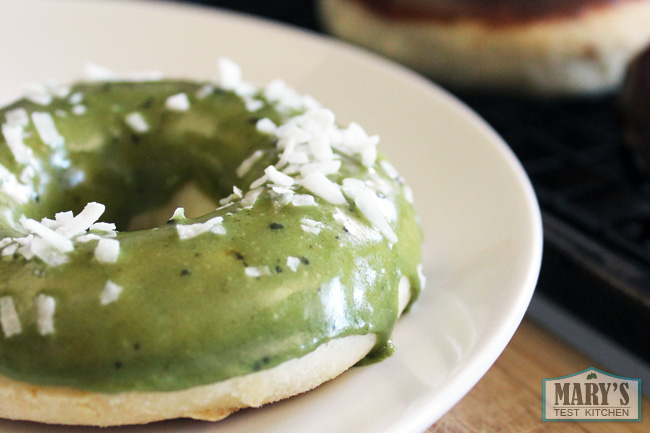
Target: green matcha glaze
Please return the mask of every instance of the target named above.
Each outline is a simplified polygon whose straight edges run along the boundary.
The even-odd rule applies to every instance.
[[[31,184],[34,192],[26,203],[19,203],[0,190],[0,238],[25,236],[17,222],[21,213],[36,220],[69,210],[79,213],[87,202],[96,201],[107,205],[101,221],[118,223],[119,259],[115,264],[99,263],[93,255],[97,242],[76,243],[67,263],[55,267],[17,254],[0,259],[0,297],[12,297],[23,330],[9,337],[0,333],[0,375],[39,385],[64,386],[100,392],[177,390],[207,384],[269,368],[308,353],[329,340],[343,336],[376,333],[379,340],[370,356],[379,356],[387,350],[398,307],[398,283],[404,275],[411,281],[412,303],[420,289],[419,271],[421,233],[412,207],[404,197],[400,181],[390,178],[378,163],[370,170],[353,158],[341,154],[342,168],[328,178],[337,183],[349,177],[387,182],[391,185],[398,218],[392,226],[399,239],[393,246],[387,240],[361,241],[347,224],[371,226],[351,200],[338,207],[316,197],[317,206],[279,206],[269,188],[264,189],[251,210],[238,202],[194,220],[180,218],[149,230],[125,231],[131,217],[163,205],[177,191],[190,181],[216,201],[230,194],[234,184],[246,192],[267,166],[278,161],[275,136],[256,131],[256,120],[267,117],[279,123],[283,117],[269,104],[251,114],[238,95],[218,89],[202,100],[195,97],[202,84],[174,81],[140,83],[77,84],[70,93],[82,93],[86,113],[74,115],[67,99],[56,99],[46,107],[23,99],[0,112],[1,116],[20,107],[29,112],[50,112],[65,143],[56,148],[42,143],[32,121],[26,127],[24,141],[40,164]],[[34,299],[42,293],[55,299],[54,334],[39,335]],[[180,240],[176,226],[206,221],[221,215],[226,234],[204,233],[191,239]],[[24,167],[17,163],[4,138],[0,138],[0,164],[18,177]],[[164,107],[168,96],[185,92],[192,106],[182,113]],[[116,302],[101,305],[100,296],[108,279],[124,288]],[[235,175],[235,169],[258,148],[265,154],[241,180]],[[149,130],[138,134],[124,122],[126,114],[140,112],[149,125]],[[302,217],[324,223],[318,235],[301,229]],[[258,277],[247,276],[245,267],[268,267],[269,273]],[[288,256],[302,259],[295,272],[286,265]],[[301,187],[296,193],[309,193]]]

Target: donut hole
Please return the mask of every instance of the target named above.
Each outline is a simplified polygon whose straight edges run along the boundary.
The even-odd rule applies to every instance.
[[[128,231],[143,230],[159,226],[166,222],[177,208],[184,208],[186,217],[191,218],[196,218],[211,212],[218,206],[217,201],[212,198],[199,189],[195,183],[189,182],[173,195],[168,202],[161,206],[135,215],[128,221],[127,228]]]
[[[16,218],[23,214],[32,219],[52,218],[56,213],[70,211],[77,214],[90,202],[102,203],[107,207],[100,221],[114,223],[119,231],[143,230],[161,226],[171,217],[176,208],[183,207],[187,218],[196,218],[213,211],[219,206],[219,200],[230,195],[234,185],[245,191],[252,182],[260,176],[259,168],[268,165],[275,155],[275,143],[272,137],[257,130],[256,123],[261,118],[269,118],[279,123],[279,116],[271,106],[265,106],[252,115],[239,96],[230,92],[215,92],[215,96],[191,100],[191,109],[184,111],[171,110],[167,105],[168,98],[181,92],[193,97],[201,87],[195,83],[169,81],[157,83],[110,83],[100,86],[76,86],[74,92],[82,95],[89,112],[79,116],[54,117],[59,135],[65,138],[65,146],[43,146],[36,131],[28,131],[26,143],[34,146],[42,160],[33,184],[38,196],[16,210]],[[265,151],[263,158],[243,177],[236,175],[236,168],[256,150]],[[148,127],[138,129],[128,121],[137,114]],[[64,101],[52,106],[51,110],[69,108]]]
[[[49,191],[37,201],[26,206],[22,209],[25,216],[39,220],[44,217],[52,218],[56,213],[70,211],[77,215],[90,201],[104,204],[106,208],[101,221],[114,223],[119,231],[145,230],[163,225],[170,219],[177,208],[182,207],[187,218],[196,218],[214,211],[219,205],[219,200],[231,193],[234,184],[233,175],[220,167],[209,177],[204,174],[208,166],[215,166],[214,161],[203,161],[179,157],[177,163],[173,162],[174,156],[167,156],[168,160],[147,158],[148,164],[140,161],[145,159],[135,156],[130,162],[120,158],[100,166],[94,163],[94,168],[88,170],[78,164],[85,176],[77,176],[83,180],[76,183],[73,169],[63,173],[55,182],[51,182]],[[240,184],[245,187],[243,180]]]

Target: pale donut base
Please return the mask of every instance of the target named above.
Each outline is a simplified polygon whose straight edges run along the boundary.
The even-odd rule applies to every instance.
[[[112,394],[93,393],[63,388],[35,386],[0,377],[0,417],[19,420],[28,420],[54,424],[109,426],[147,423],[164,419],[185,418],[213,421],[222,419],[241,408],[258,406],[290,397],[309,390],[339,375],[364,357],[372,348],[377,340],[374,334],[338,338],[320,346],[314,351],[300,358],[287,361],[273,368],[213,384],[172,392],[127,392]]]
[[[590,94],[614,90],[621,82],[630,59],[650,42],[650,1],[625,2],[595,9],[578,18],[547,20],[529,24],[498,26],[486,26],[476,21],[464,20],[453,22],[387,20],[348,0],[320,0],[320,6],[323,22],[330,32],[350,41],[383,54],[416,70],[444,84],[462,88],[555,95]]]

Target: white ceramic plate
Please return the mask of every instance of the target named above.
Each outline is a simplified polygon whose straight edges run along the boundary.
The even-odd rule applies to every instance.
[[[310,93],[337,114],[339,122],[358,121],[369,133],[381,135],[381,146],[413,188],[426,235],[424,267],[429,286],[411,312],[398,323],[393,337],[398,352],[385,362],[352,370],[310,393],[258,410],[245,410],[217,424],[184,420],[117,429],[121,432],[272,432],[405,433],[425,430],[461,399],[491,366],[511,338],[530,301],[538,275],[542,246],[540,214],[534,194],[521,166],[497,135],[478,117],[452,97],[411,72],[355,48],[297,30],[254,19],[208,9],[182,6],[173,3],[112,1],[0,0],[0,59],[0,103],[20,95],[22,82],[54,80],[63,83],[79,78],[84,64],[89,60],[122,72],[158,69],[169,75],[208,78],[216,73],[216,58],[227,55],[242,66],[247,80],[264,83],[280,77],[304,93]],[[70,431],[31,424],[0,421],[0,433]],[[79,427],[75,432],[96,431]]]

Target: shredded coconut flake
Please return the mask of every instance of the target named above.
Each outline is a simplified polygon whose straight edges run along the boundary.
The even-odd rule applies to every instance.
[[[302,108],[305,104],[304,103],[305,99],[300,94],[290,87],[282,80],[276,79],[269,83],[264,90],[264,95],[266,99],[276,104],[278,109],[285,112]]]
[[[163,74],[159,71],[155,70],[147,71],[138,71],[125,74],[118,74],[111,70],[103,66],[90,62],[84,66],[84,73],[89,80],[96,81],[130,81],[134,82],[145,81],[158,81],[163,78]]]
[[[56,300],[51,296],[40,294],[35,298],[35,305],[37,313],[37,327],[40,335],[46,335],[55,333],[54,322],[54,317],[56,306]]]
[[[380,241],[383,239],[381,234],[376,230],[363,224],[357,220],[346,214],[340,209],[336,209],[333,216],[335,220],[341,224],[354,239],[355,241],[363,243]]]
[[[94,240],[98,240],[102,239],[101,237],[95,234],[90,233],[88,234],[82,235],[75,238],[75,242],[82,243],[86,243]]]
[[[91,231],[94,230],[108,233],[116,231],[116,225],[113,223],[109,223],[99,222],[91,225],[89,228]]]
[[[115,239],[103,238],[99,240],[94,252],[95,257],[99,262],[104,263],[115,263],[117,262],[120,250],[120,242]]]
[[[287,205],[291,202],[293,194],[280,194],[274,193],[272,194],[274,207],[277,209],[281,209],[283,207]]]
[[[345,204],[346,202],[345,198],[338,185],[329,180],[325,175],[319,172],[313,172],[306,176],[302,181],[302,186],[317,196],[335,205]]]
[[[66,253],[59,250],[52,246],[51,244],[41,237],[34,237],[29,244],[24,245],[18,249],[18,252],[22,254],[28,260],[35,256],[39,258],[48,265],[52,267],[59,266],[68,262],[68,257]]]
[[[262,187],[255,189],[251,189],[244,197],[240,202],[244,209],[248,209],[253,207],[257,200],[259,196],[263,191]]]
[[[6,338],[9,338],[22,332],[22,328],[12,297],[8,296],[0,297],[0,324]]]
[[[394,179],[398,179],[399,177],[399,173],[391,163],[386,160],[381,160],[379,164],[387,175],[391,178]]]
[[[368,167],[372,167],[375,163],[377,156],[377,150],[375,146],[367,146],[361,150],[360,155],[361,153],[361,161],[364,166]]]
[[[17,108],[7,111],[5,114],[5,118],[7,123],[11,125],[15,125],[24,127],[29,124],[29,116],[27,112],[24,108]]]
[[[274,166],[268,166],[265,170],[266,175],[270,181],[277,185],[284,186],[290,186],[294,184],[294,179],[291,177],[283,173],[278,171]]]
[[[258,161],[262,158],[263,154],[262,150],[256,150],[253,154],[243,161],[240,165],[236,170],[236,175],[240,178],[244,177],[254,165]]]
[[[278,186],[276,185],[271,187],[272,191],[276,193],[277,194],[294,194],[294,191],[289,188],[282,186]]]
[[[100,81],[111,81],[116,79],[116,74],[109,69],[103,66],[90,62],[85,65],[84,70],[85,74],[88,79]]]
[[[276,135],[279,139],[278,146],[282,149],[284,144],[289,142],[289,140],[294,140],[296,144],[307,144],[313,135],[290,120],[287,123],[281,126],[275,131]]]
[[[403,193],[405,198],[409,204],[413,204],[414,202],[414,198],[412,189],[408,185],[404,184],[403,184]]]
[[[29,164],[33,156],[32,150],[24,144],[23,137],[23,127],[19,124],[6,123],[2,125],[2,133],[9,148],[13,155],[15,160],[20,164]]]
[[[266,275],[270,275],[271,273],[270,268],[267,266],[264,266],[260,267],[245,267],[244,271],[245,271],[246,276],[251,277],[260,277]]]
[[[291,164],[301,165],[306,164],[309,162],[309,156],[307,153],[298,151],[299,152],[294,152],[286,155],[285,154],[283,159],[287,162]]]
[[[355,199],[355,203],[364,216],[386,237],[389,242],[393,243],[397,243],[398,239],[397,236],[388,223],[377,202],[378,198],[371,190],[364,190],[359,193]]]
[[[102,204],[90,201],[78,215],[71,219],[66,218],[66,221],[56,232],[68,238],[82,233],[89,229],[101,216],[105,210],[105,206]]]
[[[323,223],[319,221],[314,220],[309,218],[302,218],[301,221],[301,223],[307,225],[311,227],[319,227],[323,225]]]
[[[289,175],[294,175],[300,173],[300,166],[297,164],[292,164],[282,169],[282,171],[283,173]]]
[[[261,100],[248,97],[243,99],[244,100],[246,107],[249,112],[254,112],[259,110],[264,107],[264,103]]]
[[[37,235],[50,246],[59,251],[64,252],[69,252],[74,249],[72,241],[63,235],[47,227],[43,224],[35,220],[23,217],[19,220],[22,226],[30,232]]]
[[[50,113],[44,112],[32,112],[32,120],[41,139],[45,144],[51,147],[61,146],[64,142],[64,138],[59,133],[57,129],[53,118]]]
[[[65,224],[69,223],[74,219],[74,215],[72,211],[67,211],[63,212],[60,212],[55,214],[55,221],[57,225],[57,228],[60,227]]]
[[[312,219],[306,218],[302,218],[301,221],[301,227],[303,231],[317,235],[320,234],[321,229],[325,226],[322,222],[316,221]]]
[[[125,117],[125,120],[129,127],[135,132],[140,133],[144,133],[149,130],[149,126],[147,122],[143,116],[140,112],[132,112]]]
[[[257,188],[262,186],[263,185],[268,181],[268,177],[267,175],[263,175],[263,176],[254,181],[250,186],[251,189],[257,189]]]
[[[168,97],[165,102],[165,107],[173,111],[185,111],[189,110],[190,106],[190,102],[188,98],[186,93],[180,93]]]
[[[256,129],[261,132],[272,134],[276,132],[277,131],[277,127],[274,122],[267,118],[263,118],[263,119],[258,120],[256,124]]]
[[[233,186],[233,193],[231,194],[227,197],[218,201],[221,206],[227,205],[236,199],[240,199],[244,196],[241,194],[243,194],[242,190],[235,186]]]
[[[231,60],[227,58],[220,58],[217,65],[219,74],[219,84],[225,89],[233,90],[242,83],[242,73],[241,69],[238,64]]]
[[[105,285],[100,295],[100,301],[101,305],[106,305],[115,302],[119,297],[123,291],[123,287],[115,283],[110,280],[108,280]]]
[[[224,235],[228,232],[226,232],[226,228],[221,224],[214,224],[210,230],[211,233],[220,235]]]
[[[323,162],[308,164],[303,165],[300,169],[301,175],[306,176],[314,172],[319,172],[325,175],[337,173],[341,166],[341,160],[333,160],[331,161]]]
[[[48,86],[42,83],[24,83],[23,87],[25,94],[25,98],[37,104],[45,106],[50,104],[53,98],[53,95]]]
[[[186,219],[183,206],[178,208],[176,208],[170,220],[181,220]]]
[[[400,315],[407,305],[410,299],[410,294],[411,296],[410,290],[411,286],[409,278],[405,276],[402,276],[399,282],[398,287],[398,311]]]
[[[80,104],[83,100],[83,93],[79,92],[76,92],[71,95],[70,96],[68,100],[70,104],[75,105]]]
[[[420,290],[422,290],[425,288],[427,279],[423,272],[423,266],[421,262],[417,267],[418,279],[419,277],[420,283]]]
[[[179,224],[176,226],[179,237],[182,240],[190,239],[207,232],[210,231],[217,234],[225,234],[225,227],[223,230],[217,229],[217,231],[212,231],[215,225],[220,225],[223,221],[223,217],[218,216],[210,219],[202,223],[199,223],[184,225]]]
[[[2,252],[2,256],[10,256],[15,254],[20,244],[14,243],[8,245],[3,247]],[[11,238],[4,238],[9,240],[11,242]]]
[[[204,99],[211,95],[214,91],[215,90],[214,86],[207,84],[198,89],[196,93],[196,98],[200,100]]]
[[[318,161],[331,161],[334,155],[328,139],[325,135],[318,135],[309,140],[309,147],[312,152]]]
[[[294,272],[296,272],[301,262],[299,258],[291,256],[287,257],[286,265]]]
[[[80,105],[74,105],[72,108],[72,110],[73,114],[78,115],[82,115],[86,113],[87,111],[87,107],[84,105],[78,104]]]
[[[9,172],[5,167],[0,164],[0,190],[7,196],[21,204],[27,203],[33,195],[34,191],[33,187],[31,187],[20,182],[13,173]]]
[[[293,206],[298,206],[296,207],[305,206],[312,206],[317,205],[313,196],[308,194],[297,194],[292,197],[292,201],[291,202]]]
[[[24,183],[25,184],[32,182],[36,176],[36,172],[34,168],[35,165],[38,165],[38,161],[34,160],[29,163],[34,165],[29,165],[25,167],[21,173],[20,177],[20,181]]]

